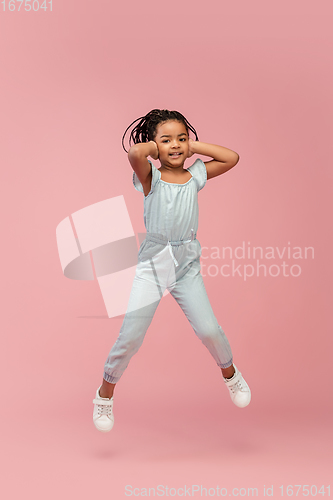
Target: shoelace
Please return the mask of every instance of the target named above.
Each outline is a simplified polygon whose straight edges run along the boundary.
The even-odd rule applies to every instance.
[[[234,394],[239,391],[244,392],[248,391],[247,390],[246,384],[242,385],[243,382],[245,382],[240,372],[239,372],[232,384],[228,385],[229,388],[232,393]]]
[[[111,418],[112,417],[113,401],[104,401],[96,400],[95,398],[94,402],[97,406],[98,414],[99,416],[106,415],[106,416]]]
[[[231,386],[230,385],[230,389],[234,394],[237,391],[245,391],[245,387],[242,386],[242,383],[239,379],[236,383]]]

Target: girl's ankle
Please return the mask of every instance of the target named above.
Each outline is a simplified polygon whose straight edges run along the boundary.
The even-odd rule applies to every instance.
[[[113,393],[112,395],[108,394],[103,395],[105,394],[103,392],[101,395],[101,388],[99,391],[99,395],[101,398],[105,398],[110,399],[113,397]]]

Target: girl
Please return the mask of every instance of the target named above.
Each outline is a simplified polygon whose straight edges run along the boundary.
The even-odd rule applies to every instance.
[[[118,337],[110,352],[105,364],[102,385],[97,389],[94,401],[93,423],[100,432],[109,432],[114,425],[113,404],[113,389],[128,365],[131,358],[139,349],[158,305],[167,288],[184,312],[196,334],[208,349],[219,367],[234,404],[241,408],[250,404],[251,392],[242,375],[233,363],[232,353],[227,337],[216,319],[208,298],[200,270],[201,247],[196,235],[198,227],[198,193],[205,185],[207,180],[223,174],[237,164],[239,156],[236,152],[221,146],[200,142],[195,130],[180,112],[155,109],[135,121],[125,130],[122,141],[124,149],[124,137],[127,131],[137,120],[141,120],[132,131],[129,144],[133,138],[134,145],[128,150],[128,157],[133,170],[133,183],[135,188],[144,194],[144,219],[147,235],[139,249],[137,266],[126,312]],[[183,169],[185,160],[195,153],[212,157],[212,161],[204,162],[199,158],[187,169]],[[147,156],[160,161],[161,167],[157,169]],[[196,140],[189,139],[189,129],[195,134]]]

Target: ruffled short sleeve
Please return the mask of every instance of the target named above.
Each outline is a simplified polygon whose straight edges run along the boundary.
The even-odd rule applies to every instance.
[[[153,193],[155,188],[161,177],[161,173],[160,172],[154,165],[150,160],[148,160],[151,165],[152,173],[152,178],[151,187],[150,191],[146,197],[147,198],[151,194]],[[137,174],[133,170],[133,184],[136,190],[140,191],[140,192],[144,193],[142,184],[141,183],[138,178]]]
[[[204,163],[201,159],[198,158],[191,167],[188,168],[188,169],[195,180],[197,185],[197,191],[199,191],[205,186],[207,179],[207,172],[206,167]]]

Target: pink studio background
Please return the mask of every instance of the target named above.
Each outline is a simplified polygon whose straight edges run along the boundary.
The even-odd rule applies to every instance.
[[[233,2],[125,2],[53,1],[53,12],[2,12],[0,17],[2,242],[2,354],[1,497],[15,499],[98,498],[126,498],[124,486],[143,487],[198,485],[208,488],[258,488],[258,497],[263,498],[264,486],[274,486],[274,496],[280,496],[279,485],[329,485],[332,471],[331,307],[332,200],[332,67],[331,2]],[[131,168],[121,145],[122,134],[132,121],[156,107],[180,110],[195,128],[201,141],[220,144],[240,153],[238,166],[221,176],[210,180],[199,194],[200,215],[198,237],[202,247],[250,246],[314,248],[314,257],[286,261],[301,266],[299,277],[243,277],[204,276],[204,281],[215,313],[232,346],[235,362],[252,388],[252,402],[245,410],[234,407],[213,359],[195,335],[183,313],[170,295],[161,301],[139,353],[133,359],[115,391],[115,427],[109,434],[99,434],[92,424],[93,397],[102,379],[104,362],[118,334],[123,317],[108,319],[97,281],[73,281],[63,277],[54,232],[60,221],[77,210],[109,198],[124,195],[135,233],[144,232],[142,194],[133,189]],[[261,263],[281,265],[281,258]],[[201,264],[217,264],[211,257]],[[196,157],[186,160],[187,169]]]

